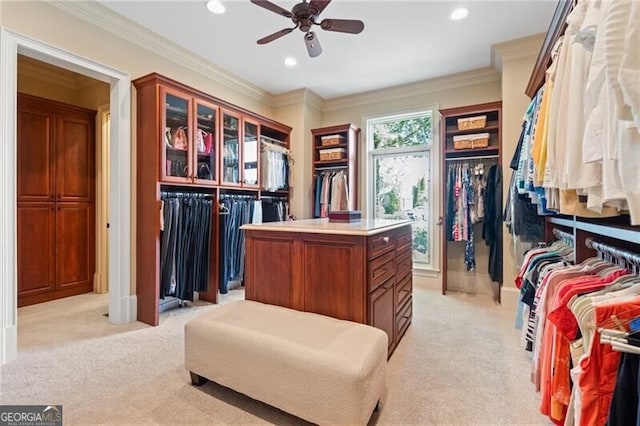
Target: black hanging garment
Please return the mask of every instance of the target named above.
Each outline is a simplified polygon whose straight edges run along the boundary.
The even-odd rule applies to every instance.
[[[483,227],[483,238],[489,247],[489,261],[488,270],[492,281],[503,284],[503,263],[502,259],[503,253],[502,230],[503,217],[502,214],[502,173],[499,165],[494,165],[490,167],[487,177],[487,184],[485,190],[485,217]]]

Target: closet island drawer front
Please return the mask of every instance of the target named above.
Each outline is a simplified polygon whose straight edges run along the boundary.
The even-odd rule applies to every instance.
[[[407,226],[399,230],[397,234],[395,243],[396,249],[399,253],[402,252],[411,250],[412,240],[412,230],[411,226]]]
[[[396,338],[398,342],[409,326],[411,322],[412,318],[412,298],[409,298],[405,306],[403,306],[399,312],[396,317]]]
[[[368,238],[368,258],[373,259],[379,256],[384,253],[391,251],[395,248],[395,242],[393,230],[376,235],[372,236]]]
[[[396,265],[398,277],[400,277],[407,273],[412,271],[413,263],[412,256],[412,252],[409,250],[405,250],[401,253],[398,253],[397,261],[397,265]]]
[[[400,311],[408,299],[412,297],[412,274],[407,274],[397,282],[396,287],[396,301],[397,311]]]
[[[391,251],[369,262],[369,292],[373,291],[390,278],[394,277],[395,271],[395,252]]]

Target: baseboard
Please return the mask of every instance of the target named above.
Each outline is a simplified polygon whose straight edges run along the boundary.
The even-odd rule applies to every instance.
[[[504,309],[507,309],[515,313],[520,299],[520,292],[518,288],[512,287],[504,288],[503,286],[501,293],[501,303]]]
[[[137,320],[137,295],[129,295],[116,299],[110,297],[109,304],[109,321],[114,324],[123,324],[133,322]]]
[[[16,359],[17,355],[17,326],[13,325],[12,326],[4,327],[0,328],[0,365],[6,364]]]

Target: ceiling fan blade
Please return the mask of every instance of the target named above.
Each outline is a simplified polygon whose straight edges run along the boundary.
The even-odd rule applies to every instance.
[[[292,32],[296,27],[292,28],[288,28],[281,30],[257,40],[257,44],[263,45],[275,40],[279,38]]]
[[[292,16],[291,12],[267,0],[251,0],[251,2],[266,9],[283,16],[289,18],[293,17]]]
[[[311,0],[309,4],[309,9],[313,9],[315,10],[315,14],[318,15],[326,8],[331,1],[332,0]]]
[[[323,19],[320,24],[320,27],[324,30],[338,32],[357,34],[363,31],[364,27],[364,23],[360,20],[340,19]]]
[[[305,44],[307,48],[310,57],[317,57],[322,53],[322,49],[319,42],[317,36],[312,31],[305,34],[304,39],[305,37]]]

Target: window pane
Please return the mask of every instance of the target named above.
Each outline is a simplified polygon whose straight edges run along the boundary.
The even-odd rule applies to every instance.
[[[396,119],[385,121],[380,121],[372,123],[371,128],[374,145],[374,149],[427,145],[431,145],[431,115],[424,115],[426,116],[403,119]]]
[[[375,217],[386,219],[409,219],[413,221],[413,260],[417,262],[430,263],[429,234],[429,174],[429,152],[420,152],[422,153],[387,156],[374,156],[375,208]]]

